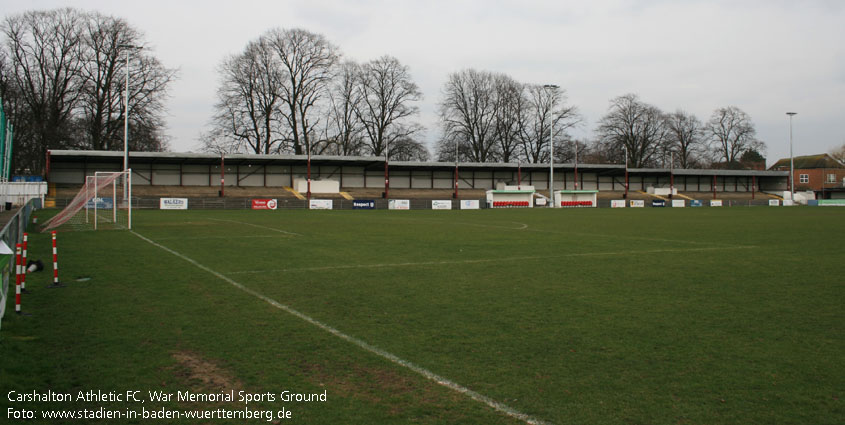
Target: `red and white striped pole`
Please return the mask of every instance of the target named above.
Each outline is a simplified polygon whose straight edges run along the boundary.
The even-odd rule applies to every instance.
[[[53,272],[54,276],[53,281],[53,286],[58,286],[60,285],[58,277],[57,249],[57,245],[56,238],[57,234],[56,230],[51,232],[52,238],[52,242],[53,264]]]
[[[21,314],[21,266],[22,246],[19,242],[16,246],[16,292],[15,290],[16,298],[15,311],[17,314]]]
[[[29,293],[26,289],[27,262],[28,233],[23,233],[22,255],[21,268],[21,291],[24,293]]]

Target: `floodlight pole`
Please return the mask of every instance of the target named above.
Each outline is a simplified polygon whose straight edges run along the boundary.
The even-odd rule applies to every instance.
[[[458,187],[459,181],[458,172],[459,174],[458,167],[458,141],[456,137],[455,142],[455,165],[454,188],[454,193],[453,198],[456,199],[458,198]]]
[[[793,116],[797,114],[796,112],[788,112],[786,113],[789,117],[790,137],[790,174],[789,178],[790,190],[790,200],[794,202],[794,168],[793,145],[793,137],[792,120]]]
[[[674,153],[670,151],[670,191],[669,198],[671,199],[673,198],[674,190]]]
[[[129,72],[130,68],[129,53],[131,49],[142,49],[142,47],[128,44],[121,44],[117,47],[126,49],[126,62],[125,66],[126,70],[125,82],[124,115],[124,162],[123,171],[127,171],[129,169],[128,164],[128,154],[129,108]],[[127,194],[127,190],[126,185],[128,182],[124,176],[124,191],[123,195],[125,200]]]
[[[574,171],[575,175],[574,176],[574,185],[576,192],[578,189],[578,149],[577,142],[574,138],[573,140],[574,146],[574,159],[575,157]]]
[[[389,169],[388,171],[389,163],[389,146],[387,140],[386,143],[385,150],[384,175],[385,181],[384,186],[385,190],[384,191],[384,198],[388,200],[389,194]]]
[[[224,159],[225,155],[224,153],[221,153],[221,162],[220,167],[221,173],[220,182],[221,186],[220,193],[220,197],[224,197],[225,196],[224,192],[225,172],[225,163]]]
[[[517,165],[518,163],[518,171],[517,169],[518,175],[518,190],[521,190],[521,164],[518,159]]]
[[[311,158],[310,141],[306,141],[307,157],[307,190],[306,197],[310,202],[311,196]]]
[[[625,194],[624,198],[627,199],[629,187],[629,183],[628,162],[628,149],[626,145],[625,148]]]
[[[549,133],[550,151],[549,191],[551,208],[555,208],[555,202],[553,182],[554,182],[554,156],[553,133],[553,127],[554,121],[553,112],[553,108],[550,107],[549,113],[550,119],[550,129]],[[560,86],[552,84],[547,84],[543,86],[544,89],[557,90]],[[551,96],[550,98],[550,104],[551,102]]]

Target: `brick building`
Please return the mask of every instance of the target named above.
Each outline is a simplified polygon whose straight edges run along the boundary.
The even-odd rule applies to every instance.
[[[795,181],[794,191],[815,191],[817,199],[838,199],[845,198],[845,165],[827,154],[794,157],[794,175],[790,177]],[[784,158],[776,162],[770,169],[774,171],[790,171],[790,158]]]

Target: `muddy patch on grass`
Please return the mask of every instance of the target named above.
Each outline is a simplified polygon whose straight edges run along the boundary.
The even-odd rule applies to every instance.
[[[240,390],[245,386],[230,372],[197,354],[189,351],[177,351],[171,355],[177,362],[172,371],[176,377],[193,387],[201,389],[216,391]]]

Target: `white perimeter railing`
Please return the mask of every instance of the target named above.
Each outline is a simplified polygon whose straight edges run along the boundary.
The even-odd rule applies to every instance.
[[[21,242],[28,222],[38,200],[31,197],[3,227],[0,233],[0,239],[13,249],[17,243]],[[0,326],[4,317],[7,301],[7,295],[10,281],[14,275],[14,255],[6,256],[0,255],[0,290]],[[3,257],[9,257],[5,260]]]

